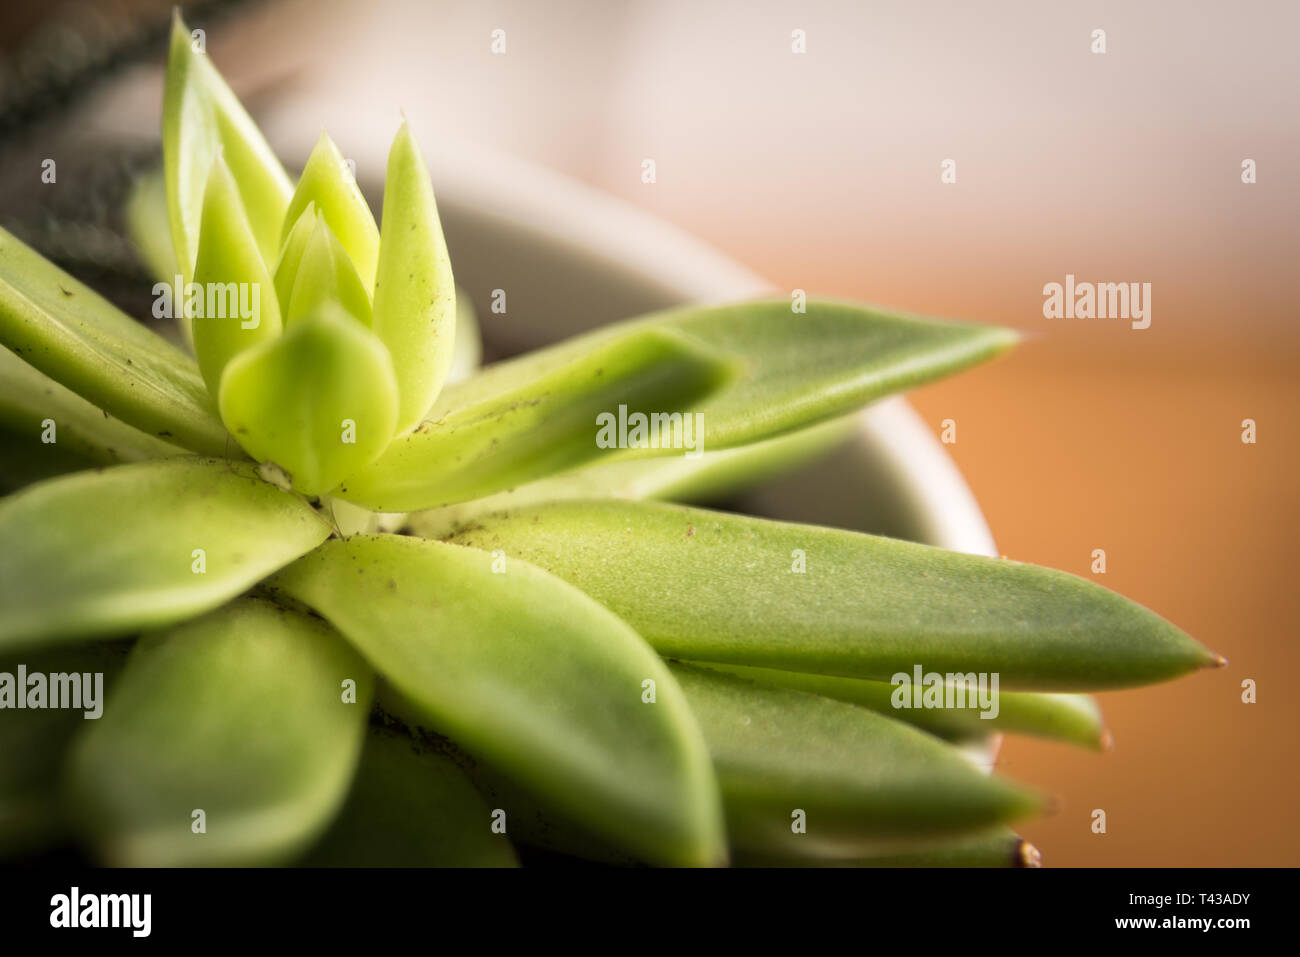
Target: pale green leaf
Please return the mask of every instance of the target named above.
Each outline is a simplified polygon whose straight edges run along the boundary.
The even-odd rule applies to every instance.
[[[31,365],[105,411],[140,430],[205,454],[226,454],[230,442],[194,360],[122,312],[0,228],[0,343]]]
[[[126,465],[49,480],[0,500],[0,649],[126,634],[141,627],[168,624],[216,607],[326,539],[329,525],[301,499],[261,481],[252,464],[184,456],[161,461]]]
[[[289,475],[295,489],[309,495],[320,495],[379,456],[391,438],[398,406],[391,362],[383,345],[366,326],[336,307],[326,306],[311,315],[290,323],[282,337],[239,355],[228,365],[221,384],[220,403],[222,417],[243,448],[258,461],[275,463]]]
[[[277,299],[283,315],[287,315],[300,263],[309,242],[316,230],[317,216],[314,204],[308,204],[290,231],[283,244],[274,272],[274,281]]]
[[[881,680],[920,665],[926,673],[998,673],[1002,689],[1085,690],[1136,685],[1172,678],[1221,660],[1158,615],[1101,586],[1062,572],[847,531],[777,522],[669,505],[606,500],[548,504],[485,517],[451,540],[530,561],[578,585],[629,622],[661,653],[674,657]]]
[[[322,622],[263,600],[243,599],[194,621],[142,638],[133,650],[99,721],[89,723],[71,754],[68,776],[69,804],[98,857],[112,866],[246,865],[289,861],[325,829],[346,797],[361,748],[373,687],[373,674],[351,648]],[[196,810],[203,812],[204,832],[196,833]]]
[[[408,125],[404,121],[392,144],[387,165],[377,278],[374,294],[374,328],[393,356],[401,402],[397,431],[404,431],[419,423],[436,398],[448,376],[453,359],[453,345],[457,321],[456,292],[450,262],[427,169]]]
[[[4,458],[48,461],[51,469],[44,474],[186,454],[185,450],[142,432],[112,417],[20,359],[7,349],[0,349],[0,427],[11,440]],[[18,461],[5,461],[3,466],[18,465]]]
[[[623,405],[629,413],[650,413],[682,408],[718,389],[733,373],[733,367],[714,354],[669,331],[647,329],[600,346],[557,367],[539,366],[531,370],[538,377],[509,382],[493,377],[504,391],[485,393],[475,387],[478,376],[445,390],[429,421],[394,440],[382,457],[366,470],[350,476],[340,489],[341,497],[379,511],[408,511],[476,498],[597,459],[607,451],[598,446],[598,415],[614,413]],[[472,393],[473,401],[461,403]]]
[[[280,229],[293,187],[289,177],[256,126],[203,51],[196,50],[191,34],[177,12],[173,19],[163,104],[163,154],[168,206],[175,256],[185,280],[191,279],[198,249],[203,200],[211,166],[218,153],[222,154],[231,171],[263,259],[266,264],[274,263],[280,246]]]
[[[281,316],[273,284],[249,226],[233,180],[220,154],[212,165],[204,203],[194,280],[199,294],[186,303],[197,360],[210,394],[217,394],[224,369],[231,359],[255,345],[275,339],[281,334]]]
[[[325,305],[340,306],[364,325],[371,326],[372,317],[370,301],[354,266],[337,238],[322,215],[317,211],[311,233],[294,268],[294,281],[286,312],[286,324],[290,325],[318,311]],[[286,242],[286,253],[291,256],[295,235],[291,232]]]
[[[714,864],[723,860],[720,808],[703,741],[675,682],[662,662],[629,627],[574,588],[521,561],[495,566],[491,554],[393,535],[331,541],[277,575],[271,584],[320,612],[352,642],[405,700],[417,719],[485,761],[493,763],[546,804],[585,822],[592,831],[650,861],[679,864]],[[655,703],[643,702],[647,680],[655,683]]]
[[[840,301],[809,300],[806,313],[795,314],[787,300],[759,300],[728,305],[682,307],[611,325],[533,353],[488,367],[478,376],[447,392],[437,405],[442,409],[472,403],[610,344],[652,328],[673,329],[737,364],[742,373],[700,407],[705,413],[705,448],[716,449],[744,444],[846,414],[882,396],[938,379],[1000,354],[1016,342],[1016,332],[1003,328],[931,319]]]
[[[675,337],[681,350],[696,349],[727,369],[727,380],[701,392],[694,377],[657,389],[651,404],[623,396],[629,388],[583,392],[604,402],[593,411],[613,414],[624,404],[629,413],[700,413],[705,451],[748,444],[840,417],[885,394],[939,378],[1001,352],[1015,342],[1015,334],[1005,329],[914,318],[844,303],[811,301],[805,314],[794,314],[786,301],[757,301],[728,306],[682,308],[611,326],[555,346],[487,368],[475,377],[444,390],[428,417],[432,422],[398,438],[384,458],[349,484],[345,496],[371,508],[393,511],[435,508],[486,495],[593,461],[683,454],[680,442],[662,441],[624,450],[592,449],[589,404],[581,405],[584,414],[556,422],[550,415],[558,393],[576,409],[575,381],[612,361],[637,362],[652,334]],[[519,417],[490,412],[506,407],[547,426],[529,431],[553,453],[499,477],[465,447],[468,438],[455,425],[469,417],[474,422],[473,447],[515,449],[520,441],[510,433]],[[468,462],[475,466],[466,477],[459,474]]]
[[[373,295],[380,241],[379,233],[372,214],[354,179],[345,159],[328,135],[322,133],[307,162],[284,215],[279,240],[284,241],[308,204],[314,204],[340,242],[357,271],[368,296]]]
[[[701,456],[603,461],[478,499],[413,514],[409,518],[409,532],[427,538],[445,538],[473,523],[479,515],[551,501],[609,497],[635,501],[646,500],[708,501],[757,484],[817,458],[844,440],[854,427],[857,417],[849,416],[769,439],[730,449],[706,452]]]

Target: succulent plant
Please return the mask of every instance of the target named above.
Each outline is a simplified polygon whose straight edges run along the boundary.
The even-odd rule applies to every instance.
[[[905,316],[845,302],[778,300],[679,308],[622,323],[477,371],[474,312],[457,295],[428,172],[405,121],[391,146],[379,228],[339,150],[322,136],[296,185],[177,16],[165,85],[162,176],[142,184],[130,213],[138,245],[158,275],[158,313],[174,312],[184,349],[125,314],[5,232],[0,239],[0,405],[9,495],[0,501],[0,852],[26,854],[74,838],[96,859],[116,864],[335,863],[514,864],[516,843],[609,861],[675,865],[739,863],[1012,864],[1031,855],[1007,825],[1042,809],[1038,794],[977,767],[966,745],[1016,731],[1097,747],[1103,726],[1088,692],[1170,679],[1221,660],[1154,613],[1091,582],[1052,570],[862,534],[679,505],[750,482],[830,448],[862,405],[993,357],[1015,343],[1008,330]],[[989,675],[996,704],[978,708],[962,695]],[[92,718],[65,708],[75,675]]]

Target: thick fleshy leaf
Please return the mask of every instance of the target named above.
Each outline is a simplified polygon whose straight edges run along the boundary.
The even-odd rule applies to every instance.
[[[281,332],[281,316],[272,280],[254,239],[235,184],[220,155],[213,163],[204,203],[194,280],[199,294],[186,304],[197,360],[210,394],[217,394],[224,369],[231,359],[253,346],[277,338]]]
[[[228,365],[220,389],[221,416],[242,447],[258,461],[275,463],[289,475],[296,490],[312,496],[331,490],[340,480],[375,460],[387,445],[393,432],[398,403],[391,362],[384,346],[367,327],[335,306],[327,306],[290,324],[282,337],[241,354]]]
[[[362,536],[329,542],[276,576],[270,584],[319,611],[353,643],[408,704],[416,724],[425,724],[508,774],[543,802],[583,822],[595,833],[649,861],[677,864],[715,864],[725,857],[716,785],[698,729],[667,667],[629,627],[582,593],[524,562],[499,563],[493,556],[474,550],[398,536]],[[655,701],[642,700],[652,687]]]
[[[283,244],[274,272],[274,280],[277,298],[282,315],[287,315],[300,263],[307,246],[315,231],[318,218],[314,204],[308,204],[290,231]]]
[[[374,329],[393,355],[401,402],[397,429],[402,432],[418,424],[430,408],[448,376],[452,361],[457,319],[456,292],[450,262],[427,169],[407,122],[403,122],[391,146],[387,166],[377,278],[374,293]]]
[[[722,386],[734,373],[734,366],[672,331],[647,329],[601,346],[558,367],[532,368],[538,378],[510,383],[494,378],[504,391],[483,393],[474,386],[478,376],[447,390],[431,414],[433,420],[393,440],[384,455],[370,467],[349,477],[339,490],[342,498],[378,511],[401,511],[434,507],[475,498],[595,460],[607,452],[598,443],[601,415],[616,415],[622,406],[626,415],[679,412]],[[677,456],[687,453],[679,436]],[[475,400],[461,404],[472,393]]]
[[[352,261],[368,296],[373,295],[380,240],[379,233],[369,207],[359,189],[345,159],[328,135],[322,133],[308,160],[283,217],[280,239],[285,240],[307,205],[314,203],[317,210],[325,219]]]
[[[516,409],[532,409],[543,419],[555,398],[549,391],[563,370],[591,369],[594,357],[603,357],[599,364],[635,356],[651,333],[672,334],[728,367],[727,381],[700,394],[693,379],[658,393],[653,408],[640,408],[614,391],[601,411],[613,412],[624,403],[630,412],[702,412],[703,450],[714,450],[747,444],[840,417],[886,394],[936,379],[998,354],[1015,342],[1015,333],[1004,329],[915,318],[839,302],[809,301],[806,314],[794,314],[786,301],[756,301],[727,306],[682,308],[618,324],[487,369],[471,379],[445,390],[428,417],[434,424],[400,437],[382,460],[348,486],[347,497],[373,508],[396,511],[434,508],[482,496],[601,458],[636,458],[682,454],[671,442],[625,450],[592,450],[581,416],[569,443],[548,435],[548,448],[580,443],[588,454],[546,456],[506,481],[473,482],[455,475],[465,458],[460,448],[449,456],[447,446],[461,443],[446,425],[472,409],[499,407],[506,396]],[[501,447],[515,449],[508,422],[475,416],[476,445],[498,439]]]
[[[323,831],[345,799],[361,749],[373,687],[373,673],[343,640],[322,622],[263,600],[243,599],[194,621],[142,638],[132,652],[99,721],[84,730],[69,760],[69,803],[99,857],[112,865],[245,865],[288,861]]]
[[[380,727],[371,726],[348,800],[332,826],[301,863],[308,866],[515,867],[518,861],[508,835],[494,832],[492,811],[455,762],[406,734]]]
[[[845,858],[893,852],[914,838],[971,832],[1041,811],[1041,800],[1020,787],[975,769],[956,750],[925,733],[862,708],[803,692],[762,687],[730,675],[679,665],[672,668],[705,735],[723,795],[729,837],[733,847],[753,853]]]
[[[926,674],[998,673],[1000,689],[1083,690],[1128,686],[1164,680],[1222,661],[1163,618],[1115,593],[1067,573],[863,534],[667,505],[606,500],[549,504],[483,517],[451,540],[530,561],[574,583],[624,618],[663,654],[674,657],[887,681],[920,665]]]
[[[999,689],[993,707],[982,709],[965,694],[951,696],[954,706],[912,707],[916,700],[910,684],[906,688],[886,682],[716,663],[707,666],[763,685],[801,690],[862,706],[955,742],[977,739],[995,732],[1013,732],[1070,742],[1094,749],[1102,749],[1109,739],[1097,703],[1088,695],[1006,691]],[[896,703],[907,703],[908,707],[895,707]]]
[[[0,714],[0,847],[0,860],[42,850],[67,837],[58,792],[63,759],[75,735],[102,716],[105,699],[124,663],[131,642],[100,642],[89,645],[7,657],[0,661],[0,700],[5,708]]]
[[[292,324],[319,311],[326,305],[340,306],[364,325],[369,326],[372,320],[370,299],[354,266],[323,216],[317,211],[312,231],[295,268],[293,288],[288,301],[286,324]],[[295,235],[291,232],[286,243],[286,252],[291,255]]]
[[[191,278],[197,254],[203,203],[211,165],[220,152],[229,167],[265,264],[274,263],[280,246],[280,228],[294,186],[257,127],[196,42],[177,11],[173,19],[163,105],[163,153],[168,206],[175,257],[186,280]]]
[[[252,464],[186,456],[83,473],[43,482],[0,501],[0,649],[125,634],[142,627],[172,623],[217,607],[328,537],[329,525],[302,500],[261,480]]]
[[[10,439],[0,471],[17,464],[16,458],[50,463],[43,474],[186,454],[185,450],[144,433],[112,417],[20,359],[7,349],[0,349],[0,426]]]
[[[445,538],[473,523],[481,515],[553,501],[595,498],[704,502],[753,486],[817,458],[841,442],[854,427],[855,416],[849,416],[737,448],[705,452],[702,456],[643,459],[600,462],[478,499],[414,514],[409,517],[409,532],[427,538]]]
[[[141,430],[203,454],[225,454],[230,444],[194,360],[119,310],[0,228],[0,343],[30,364],[115,417]]]

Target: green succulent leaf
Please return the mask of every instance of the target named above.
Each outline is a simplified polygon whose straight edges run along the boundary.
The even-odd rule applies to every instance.
[[[255,345],[278,338],[283,325],[271,277],[259,251],[234,182],[220,154],[213,163],[204,202],[194,280],[199,293],[187,307],[197,360],[210,394],[217,394],[223,371],[231,359]]]
[[[492,811],[460,768],[450,759],[409,736],[393,730],[371,726],[348,800],[330,829],[301,863],[308,866],[515,867],[519,863],[508,836],[492,831]]]
[[[694,403],[723,385],[735,371],[727,360],[670,331],[646,329],[600,346],[557,367],[546,363],[517,370],[526,377],[515,382],[492,377],[503,391],[484,391],[476,386],[483,373],[444,391],[428,422],[394,440],[382,457],[366,470],[350,476],[340,489],[341,497],[377,511],[412,511],[475,498],[592,461],[605,452],[597,443],[597,417],[620,407],[647,414],[673,408],[671,402]]]
[[[193,360],[0,228],[0,343],[31,365],[110,414],[141,430],[201,453],[219,455],[226,453],[229,439]]]
[[[951,747],[925,733],[862,708],[799,691],[762,687],[729,675],[678,665],[672,667],[705,736],[722,791],[730,841],[738,850],[803,857],[849,857],[890,852],[910,839],[974,831],[1041,811],[1041,799],[1017,785],[979,771]],[[793,829],[795,810],[804,812],[805,832]]]
[[[112,865],[148,866],[261,864],[289,861],[327,826],[345,798],[360,753],[374,682],[367,665],[322,622],[262,600],[244,599],[191,622],[142,638],[133,650],[101,718],[83,731],[69,760],[69,803],[100,858]],[[204,832],[196,832],[196,811],[203,811]]]
[[[427,169],[418,146],[404,121],[391,146],[387,167],[377,277],[374,294],[374,328],[393,356],[401,401],[397,429],[402,432],[418,424],[434,402],[448,376],[454,356],[453,345],[457,321],[456,293],[450,261]]]
[[[287,315],[291,301],[300,263],[308,244],[315,232],[318,218],[314,203],[309,203],[291,229],[283,244],[274,272],[274,281],[277,299],[283,314]]]
[[[435,508],[480,497],[595,460],[680,455],[683,448],[670,442],[619,451],[594,447],[594,416],[627,406],[628,414],[701,412],[704,450],[716,450],[751,443],[840,417],[887,393],[929,381],[995,355],[1014,343],[1015,334],[1003,329],[912,318],[834,302],[808,302],[806,314],[794,314],[786,301],[758,301],[729,306],[684,308],[622,323],[487,369],[471,379],[445,390],[428,417],[430,424],[398,438],[383,459],[348,483],[344,497],[378,510],[401,511]],[[700,391],[697,375],[663,383],[644,399],[593,374],[615,362],[640,368],[654,335],[673,337],[679,350],[708,355],[726,375]],[[510,432],[531,419],[527,432],[551,454],[529,458],[528,467],[506,471],[489,462],[494,447],[516,451],[520,442]],[[565,399],[568,411],[562,419],[554,417],[554,403]],[[585,380],[587,401],[578,402],[575,387]],[[608,391],[590,388],[592,380],[604,381]],[[468,444],[487,453],[470,453]]]
[[[294,279],[286,313],[286,323],[290,325],[317,312],[327,304],[340,306],[364,325],[370,326],[372,319],[370,300],[355,267],[323,216],[317,211],[312,230],[294,270]],[[291,231],[286,242],[286,253],[292,256],[295,234]]]
[[[603,461],[471,501],[416,513],[409,517],[408,531],[424,538],[445,538],[472,524],[481,515],[553,501],[596,498],[638,500],[708,501],[747,488],[815,459],[844,440],[855,426],[857,416],[848,416],[759,442],[721,451],[707,451],[701,456]]]
[[[1064,741],[1095,749],[1103,748],[1108,738],[1099,709],[1094,699],[1087,695],[1005,691],[998,689],[995,712],[989,708],[988,717],[978,708],[970,706],[895,707],[894,701],[905,693],[911,702],[911,690],[887,682],[714,663],[709,668],[735,675],[764,686],[800,690],[859,705],[953,741],[976,740],[994,732],[1011,732]]]
[[[112,417],[20,359],[7,349],[0,349],[0,427],[14,442],[4,464],[20,465],[19,460],[47,460],[54,464],[50,473],[186,454],[185,450],[142,432]],[[63,469],[56,463],[68,463],[71,467]]]
[[[715,864],[725,857],[716,788],[702,739],[677,685],[662,662],[629,627],[582,593],[524,562],[499,565],[493,555],[399,536],[358,537],[329,542],[275,577],[271,584],[320,612],[353,643],[411,707],[402,720],[427,725],[503,771],[545,803],[586,823],[595,833],[649,861],[674,864]],[[648,686],[655,689],[654,703],[643,702]]]
[[[330,531],[326,522],[302,500],[262,481],[251,464],[186,456],[72,475],[40,483],[0,501],[0,650],[127,634],[142,627],[169,624],[216,607],[325,540]]]
[[[386,349],[373,333],[349,314],[327,305],[310,315],[291,322],[283,336],[239,355],[228,366],[222,380],[219,400],[222,417],[243,448],[258,461],[275,463],[289,475],[295,489],[307,495],[320,495],[335,487],[343,478],[375,460],[386,447],[394,429],[398,402],[391,362]]]
[[[173,19],[163,105],[163,151],[167,201],[176,261],[180,264],[184,281],[191,277],[198,252],[201,217],[211,165],[220,153],[228,165],[264,262],[273,263],[280,246],[280,230],[293,188],[289,177],[250,117],[205,54],[199,50],[178,12]]]
[[[373,292],[379,253],[380,237],[373,216],[352,175],[345,159],[328,135],[322,133],[308,160],[283,218],[280,241],[284,241],[308,204],[314,204],[342,245],[359,275],[368,296]]]
[[[1112,591],[1059,571],[840,530],[784,523],[669,505],[606,500],[548,504],[481,518],[450,540],[527,560],[576,584],[630,623],[661,653],[673,657],[887,681],[899,672],[911,674],[915,665],[939,674],[998,673],[1001,688],[1072,691],[1131,686],[1172,678],[1222,661],[1163,618]]]
[[[0,729],[0,857],[42,851],[67,836],[58,794],[64,756],[77,733],[102,716],[105,699],[122,669],[130,642],[102,642],[0,659],[0,674],[12,676],[13,688],[7,691],[0,677],[0,699],[5,705]],[[60,694],[69,693],[69,707],[50,707],[52,688],[56,684]],[[18,698],[39,707],[18,707]],[[43,682],[33,683],[34,675],[44,675]]]

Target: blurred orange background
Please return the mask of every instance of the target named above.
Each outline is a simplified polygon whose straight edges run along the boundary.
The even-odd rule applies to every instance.
[[[211,36],[209,50],[243,96],[275,99],[333,132],[337,116],[381,117],[389,136],[400,105],[434,154],[444,130],[558,170],[642,207],[703,239],[782,288],[861,299],[910,311],[1010,325],[1025,331],[1025,343],[1006,359],[910,396],[930,424],[955,419],[959,440],[950,449],[973,487],[1003,553],[1088,576],[1093,548],[1107,551],[1106,585],[1150,606],[1229,659],[1229,667],[1158,687],[1100,696],[1116,746],[1103,755],[1017,738],[1004,745],[1001,770],[1060,797],[1056,813],[1023,829],[1051,865],[1300,865],[1300,817],[1297,813],[1300,709],[1289,682],[1300,671],[1295,424],[1300,340],[1294,294],[1300,215],[1299,5],[1293,2],[1002,3],[522,2],[290,2],[258,4]],[[1070,273],[1082,281],[1152,283],[1152,326],[1137,331],[1121,320],[1044,319],[1042,287]],[[1091,809],[1107,810],[1107,834],[1091,833]],[[506,30],[507,53],[490,53],[491,30]],[[1242,444],[1244,418],[1257,421],[1258,443]],[[1241,702],[1245,678],[1258,682],[1258,703]],[[1242,160],[1256,161],[1258,182],[1242,183]],[[807,53],[792,53],[792,30],[805,30]],[[943,160],[956,161],[956,183],[940,182]],[[1091,53],[1094,29],[1106,30],[1106,53]],[[640,181],[645,158],[656,160],[657,182]]]

